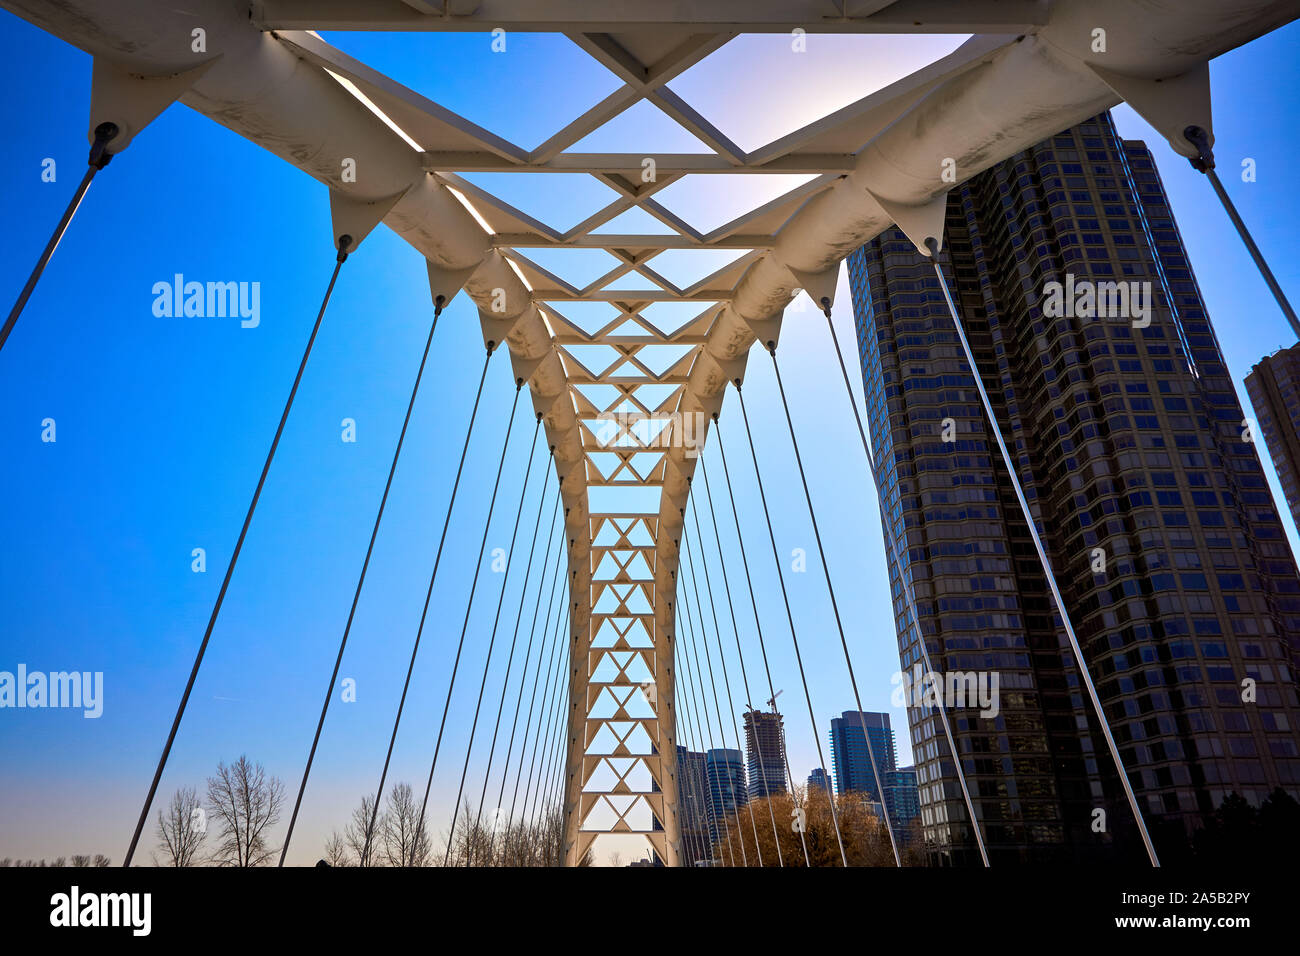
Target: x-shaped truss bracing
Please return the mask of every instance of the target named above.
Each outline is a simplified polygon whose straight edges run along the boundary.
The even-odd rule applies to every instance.
[[[1192,121],[1210,130],[1207,60],[1292,20],[1300,10],[1296,0],[1001,0],[655,0],[604,5],[566,0],[193,0],[189,3],[1,0],[5,7],[96,57],[91,127],[108,118],[123,127],[115,152],[175,97],[328,184],[337,222],[384,222],[426,257],[432,293],[449,299],[463,289],[479,308],[484,340],[504,344],[544,423],[563,485],[572,613],[564,799],[567,863],[577,863],[601,831],[643,833],[666,864],[678,862],[673,598],[683,511],[694,466],[727,384],[742,377],[751,345],[777,341],[784,309],[801,288],[830,305],[841,259],[895,222],[920,245],[931,234],[949,188],[1004,159],[1127,98],[1181,154],[1191,155],[1180,133]],[[313,30],[489,30],[562,32],[623,81],[620,87],[532,151],[524,150],[346,55]],[[972,33],[951,55],[753,152],[745,152],[672,90],[668,83],[741,32],[824,33]],[[483,172],[588,174],[615,191],[614,201],[565,232],[536,220],[465,178]],[[698,230],[654,197],[687,176],[800,175],[803,183],[711,231]],[[706,146],[699,154],[586,153],[573,146],[643,100],[650,102]],[[549,249],[604,249],[616,263],[594,282],[573,283],[535,262]],[[716,266],[683,287],[669,280],[654,260],[669,250],[695,250]],[[663,232],[610,232],[610,225],[629,212],[649,215]],[[205,51],[196,54],[189,40],[195,27],[205,30]],[[763,89],[736,89],[736,98],[763,102]],[[591,303],[606,303],[605,316],[591,321]],[[345,158],[358,173],[353,181],[342,178]]]

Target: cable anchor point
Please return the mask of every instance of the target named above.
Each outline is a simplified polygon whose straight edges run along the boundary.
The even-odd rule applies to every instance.
[[[96,169],[102,169],[109,164],[114,154],[107,149],[107,144],[119,134],[119,128],[117,124],[110,122],[103,122],[96,127],[94,133],[94,139],[89,153],[88,164]]]
[[[1189,125],[1183,132],[1184,138],[1198,150],[1198,157],[1188,157],[1189,162],[1198,172],[1206,173],[1215,168],[1215,161],[1213,151],[1209,141],[1209,135],[1205,129],[1196,125]]]

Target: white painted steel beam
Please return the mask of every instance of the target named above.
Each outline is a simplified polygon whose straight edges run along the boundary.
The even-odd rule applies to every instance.
[[[716,413],[728,382],[742,376],[756,333],[772,336],[798,287],[825,291],[846,255],[893,224],[937,203],[951,186],[941,175],[953,163],[960,181],[1131,96],[1165,132],[1183,128],[1182,111],[1208,129],[1202,77],[1206,61],[1300,16],[1300,0],[846,0],[674,0],[597,4],[568,0],[269,0],[247,3],[193,0],[182,10],[160,0],[68,1],[0,0],[0,4],[119,71],[157,80],[189,72],[181,102],[285,159],[329,187],[337,209],[375,210],[426,259],[438,288],[463,286],[480,311],[484,338],[504,343],[543,420],[563,485],[573,629],[569,636],[565,801],[567,861],[576,864],[596,835],[587,814],[614,812],[613,832],[635,832],[627,800],[651,809],[666,828],[646,835],[668,864],[678,861],[672,598],[682,517],[694,465],[679,418],[666,432],[673,440],[652,467],[633,465],[640,448],[626,421],[618,435],[629,447],[603,447],[589,422],[637,396],[638,383],[677,386],[673,398],[629,417],[639,423],[652,412]],[[625,84],[535,150],[526,151],[349,57],[306,30],[488,30],[498,28],[565,32]],[[972,32],[980,34],[932,65],[760,149],[745,153],[665,85],[739,32],[775,32],[797,27],[810,32]],[[592,174],[620,194],[613,202],[567,232],[537,221],[456,174],[471,171]],[[685,175],[814,173],[817,179],[710,232],[700,233],[652,197]],[[659,155],[655,182],[641,182],[642,156],[564,151],[642,100],[653,103],[711,147],[713,153]],[[654,255],[673,248],[753,250],[687,289],[676,288],[654,270]],[[530,260],[528,249],[606,249],[620,265],[581,289]],[[657,499],[659,508],[623,517],[589,508],[589,495],[624,479]],[[664,300],[720,303],[668,335],[639,313]],[[642,209],[672,230],[668,235],[604,235],[594,231],[629,209]],[[608,302],[618,315],[594,331],[562,320],[573,301]],[[639,621],[649,640],[607,633],[610,619]],[[630,760],[645,772],[637,790],[628,771],[595,787],[593,780]],[[599,408],[582,391],[592,385],[614,386],[617,398]],[[650,360],[665,345],[686,350],[665,367]],[[609,349],[596,370],[577,353],[592,346]],[[202,27],[208,42],[201,58],[190,49],[191,30]],[[355,161],[356,182],[341,181],[343,159]],[[1093,50],[1097,28],[1106,30],[1106,52]],[[629,689],[653,696],[647,713]],[[634,280],[645,288],[621,290],[606,285]],[[608,753],[592,751],[614,732]],[[650,676],[645,690],[628,669]]]

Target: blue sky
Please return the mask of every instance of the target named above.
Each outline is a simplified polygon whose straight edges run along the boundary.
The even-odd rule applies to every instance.
[[[0,711],[0,858],[103,852],[120,862],[333,262],[326,187],[186,107],[172,106],[99,176],[0,359],[0,669],[104,671],[106,707],[97,721],[73,711]],[[296,789],[432,313],[420,256],[381,226],[344,267],[159,792],[200,786],[218,762],[247,753]],[[462,296],[443,314],[340,675],[357,680],[357,702],[332,705],[288,862],[308,863],[378,777],[483,357],[476,314]],[[897,659],[877,513],[821,314],[809,307],[789,313],[781,343],[782,368],[866,708],[892,711],[902,764],[910,761],[904,713],[888,705]],[[355,56],[528,149],[615,88],[614,78],[561,37],[512,36],[506,56],[490,56],[486,35],[327,36]],[[2,108],[9,143],[0,155],[6,240],[0,275],[7,310],[84,169],[90,57],[4,12],[0,17],[0,80],[12,91]],[[1300,297],[1292,224],[1300,206],[1292,176],[1300,29],[1293,25],[1213,63],[1218,155],[1227,186],[1286,290]],[[880,39],[809,37],[814,56],[791,62],[785,37],[742,37],[673,85],[744,148],[760,145],[907,72],[905,57],[872,63]],[[424,785],[513,392],[506,358],[493,361],[389,779]],[[1238,389],[1251,364],[1293,338],[1206,184],[1126,107],[1115,111],[1122,134],[1147,140],[1158,163]],[[827,759],[829,718],[854,706],[768,358],[754,354],[745,391],[783,560],[797,547],[810,552],[808,573],[786,575]],[[729,397],[722,425],[797,778],[818,764],[735,400]],[[431,829],[447,828],[501,579],[484,568],[430,805]],[[237,320],[155,318],[151,287],[174,276],[261,283],[261,325],[242,330]],[[533,428],[532,414],[518,417],[487,548],[507,547]],[[767,698],[728,510],[719,513],[754,697]],[[545,217],[582,219],[600,199],[590,185],[558,183],[518,196]],[[780,77],[789,95],[762,111],[733,104],[719,80],[743,87],[742,68]],[[690,135],[650,114],[624,130],[597,131],[587,148],[615,148],[634,132],[688,152]],[[727,196],[680,189],[681,213],[706,228],[727,216]],[[512,624],[526,555],[518,555],[502,616]],[[524,506],[526,548],[543,470],[536,466]],[[835,319],[842,344],[854,342],[846,287]],[[468,786],[476,797],[486,746],[481,726]],[[911,49],[925,61],[956,42],[936,37]],[[509,632],[499,638],[489,688],[499,684]],[[1244,156],[1257,161],[1256,183],[1235,175]],[[722,477],[715,448],[705,453],[715,492]],[[207,549],[208,573],[191,572],[193,548]],[[341,419],[356,419],[357,442],[341,442]],[[41,442],[42,419],[56,419],[57,443]],[[44,158],[57,161],[57,182],[40,181]],[[567,76],[560,90],[525,77]],[[739,695],[734,642],[728,663]],[[524,614],[531,619],[536,564]]]

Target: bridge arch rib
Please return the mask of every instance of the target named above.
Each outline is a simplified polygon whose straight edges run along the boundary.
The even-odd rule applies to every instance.
[[[1156,4],[1134,0],[1012,5],[1025,22],[1010,23],[986,3],[939,4],[947,27],[976,34],[952,54],[754,153],[744,153],[664,85],[739,32],[788,28],[755,12],[751,23],[701,15],[690,25],[612,22],[579,13],[545,24],[522,22],[516,28],[562,30],[623,80],[624,87],[535,151],[521,150],[353,59],[302,27],[307,7],[287,0],[260,4],[254,20],[243,3],[193,0],[183,12],[160,2],[2,0],[4,6],[121,72],[155,80],[200,70],[180,101],[285,159],[328,186],[337,208],[366,204],[426,259],[432,296],[450,299],[462,290],[478,308],[485,343],[504,347],[543,422],[563,489],[570,611],[565,803],[567,863],[577,864],[598,832],[644,832],[666,864],[678,862],[673,597],[682,519],[696,460],[729,382],[742,378],[751,345],[777,339],[784,310],[801,288],[829,308],[840,263],[855,247],[946,195],[948,162],[963,181],[1006,157],[1120,102],[1099,69],[1137,85],[1199,71],[1210,58],[1287,22],[1300,12],[1294,0],[1234,5],[1211,0]],[[610,206],[569,232],[553,230],[472,185],[457,172],[487,169],[536,174],[588,172],[618,192]],[[653,199],[658,191],[688,175],[792,173],[811,176],[805,184],[705,235],[679,220]],[[711,156],[660,156],[652,179],[642,179],[645,156],[565,152],[592,130],[645,98],[653,102],[714,149]],[[330,27],[353,28],[465,29],[472,19],[419,18],[415,4],[335,4]],[[568,284],[529,259],[529,248],[604,248],[620,265],[585,289]],[[737,250],[737,258],[686,288],[655,272],[653,258],[667,249]],[[870,4],[871,15],[826,24],[826,31],[907,32],[915,0]],[[673,227],[665,235],[600,235],[593,230],[636,207]],[[607,301],[613,315],[597,330],[565,318],[566,301]],[[699,305],[699,314],[666,331],[646,317],[657,302]],[[197,25],[207,30],[206,59],[176,41]],[[98,106],[129,108],[135,93],[99,90]],[[1089,41],[1095,24],[1109,26],[1110,52],[1094,54]],[[345,159],[359,172],[353,182],[341,178]]]

